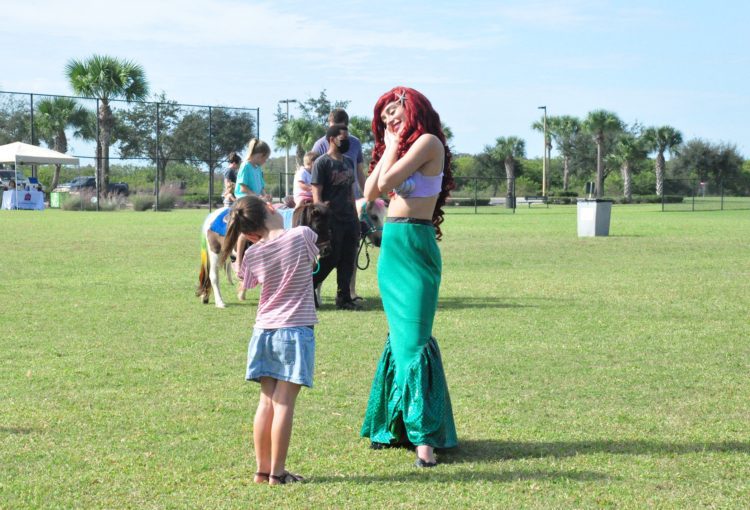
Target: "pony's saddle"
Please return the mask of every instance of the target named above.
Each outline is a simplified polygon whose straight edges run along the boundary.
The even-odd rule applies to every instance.
[[[209,229],[221,236],[226,236],[228,218],[228,214],[232,208],[226,208],[224,211],[220,212],[210,225]],[[284,221],[283,228],[288,231],[292,226],[294,209],[282,206],[275,209],[282,217]]]
[[[227,224],[228,218],[228,214],[231,209],[227,207],[224,211],[220,212],[210,225],[209,228],[212,231],[223,237],[226,236]]]

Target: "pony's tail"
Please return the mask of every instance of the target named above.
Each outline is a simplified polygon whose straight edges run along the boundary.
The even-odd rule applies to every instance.
[[[211,294],[211,286],[209,274],[209,264],[207,239],[205,234],[202,234],[201,245],[201,265],[199,275],[199,282],[196,291],[196,296],[200,297],[204,295],[204,300]]]

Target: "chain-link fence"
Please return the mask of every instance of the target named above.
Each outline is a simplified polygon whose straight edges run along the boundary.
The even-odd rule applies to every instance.
[[[456,187],[451,193],[446,203],[446,208],[455,208],[453,212],[482,213],[513,213],[515,201],[514,197],[509,198],[507,193],[508,185],[508,180],[477,177],[454,177]],[[286,190],[287,176],[291,188],[294,180],[294,173],[278,172],[266,172],[266,191],[274,197],[278,197],[283,200],[286,195],[292,193],[290,188],[288,194]],[[513,190],[513,181],[511,181],[511,190]]]
[[[471,207],[475,213],[486,212],[500,213],[505,212],[514,213],[516,203],[513,179],[474,177],[454,177],[455,187],[445,205],[463,208]]]
[[[153,203],[153,207],[166,208],[179,202],[212,205],[220,200],[223,186],[222,173],[218,171],[231,151],[241,152],[250,138],[259,136],[259,109],[183,104],[160,97],[155,101],[124,101],[0,91],[0,145],[17,141],[38,145],[42,143],[53,150],[74,155],[82,161],[79,169],[31,167],[32,176],[39,177],[47,192],[75,179],[81,183],[91,176],[94,184],[79,192],[83,195],[90,193],[97,208],[108,200],[122,201],[122,195],[130,197],[129,202]]]
[[[750,196],[745,196],[725,187],[722,182],[717,183],[698,179],[669,179],[664,181],[664,191],[662,197],[662,211],[696,211],[742,209],[750,209]]]

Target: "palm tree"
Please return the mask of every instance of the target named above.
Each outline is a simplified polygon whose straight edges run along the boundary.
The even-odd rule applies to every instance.
[[[596,189],[596,198],[601,198],[603,194],[604,168],[604,152],[603,148],[606,139],[614,134],[621,132],[624,128],[624,124],[615,113],[605,110],[596,110],[589,113],[584,122],[585,129],[591,134],[597,147],[597,166]]]
[[[124,99],[128,102],[147,98],[149,87],[142,67],[134,62],[123,60],[108,56],[94,55],[84,62],[72,59],[66,64],[66,74],[75,93],[86,97],[99,99],[98,115],[99,127],[97,145],[97,172],[100,176],[100,189],[107,190],[109,178],[109,147],[115,120],[110,105],[110,101],[116,99]]]
[[[68,149],[68,139],[65,131],[69,128],[74,128],[74,136],[86,139],[91,139],[93,119],[91,113],[80,105],[73,99],[64,97],[56,97],[49,99],[43,99],[37,103],[37,125],[41,137],[49,147],[58,152],[67,153]],[[61,165],[56,164],[50,189],[54,189],[59,182]]]
[[[628,203],[632,200],[632,170],[636,164],[646,158],[648,151],[646,147],[644,139],[633,133],[625,133],[618,139],[611,157],[614,163],[619,164],[623,182],[623,196]]]
[[[581,121],[576,117],[564,115],[565,116],[551,116],[547,118],[548,132],[554,140],[563,159],[563,191],[567,191],[569,182],[571,168],[570,168],[576,139],[581,131]]]
[[[514,194],[513,185],[515,178],[515,170],[518,159],[525,157],[525,141],[517,137],[497,137],[495,146],[490,149],[494,156],[498,159],[503,161],[507,182],[507,189],[506,208],[514,208]]]
[[[274,140],[277,146],[284,149],[296,147],[296,161],[298,166],[302,164],[305,152],[310,150],[317,139],[324,135],[326,129],[320,124],[311,119],[304,117],[293,118],[280,124],[274,137]]]
[[[450,143],[453,139],[454,135],[451,128],[447,125],[441,121],[441,128],[446,139],[446,142]]]
[[[665,161],[664,152],[669,151],[674,154],[678,146],[682,145],[683,139],[681,132],[670,126],[663,126],[658,128],[654,127],[650,127],[644,131],[644,137],[650,152],[656,152],[655,170],[656,174],[656,194],[660,197],[663,193],[663,188]]]

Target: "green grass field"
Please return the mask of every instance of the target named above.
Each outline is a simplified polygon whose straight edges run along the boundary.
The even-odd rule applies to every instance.
[[[359,290],[367,299],[366,311],[355,313],[333,310],[334,279],[326,283],[317,336],[315,388],[300,395],[288,467],[308,477],[309,483],[283,487],[253,486],[254,459],[249,436],[259,386],[243,381],[246,347],[259,293],[254,289],[241,304],[225,283],[226,310],[201,305],[193,293],[197,278],[199,229],[205,211],[92,213],[56,211],[5,211],[1,212],[0,345],[0,508],[523,508],[750,508],[750,346],[748,339],[750,299],[750,211],[662,213],[659,205],[613,207],[610,237],[577,239],[575,207],[521,208],[514,214],[473,214],[473,208],[450,208],[444,225],[442,289],[434,331],[442,349],[461,447],[438,455],[442,465],[427,471],[412,467],[413,453],[405,450],[371,451],[358,434],[372,376],[385,339],[386,328],[373,268],[359,274]]]

